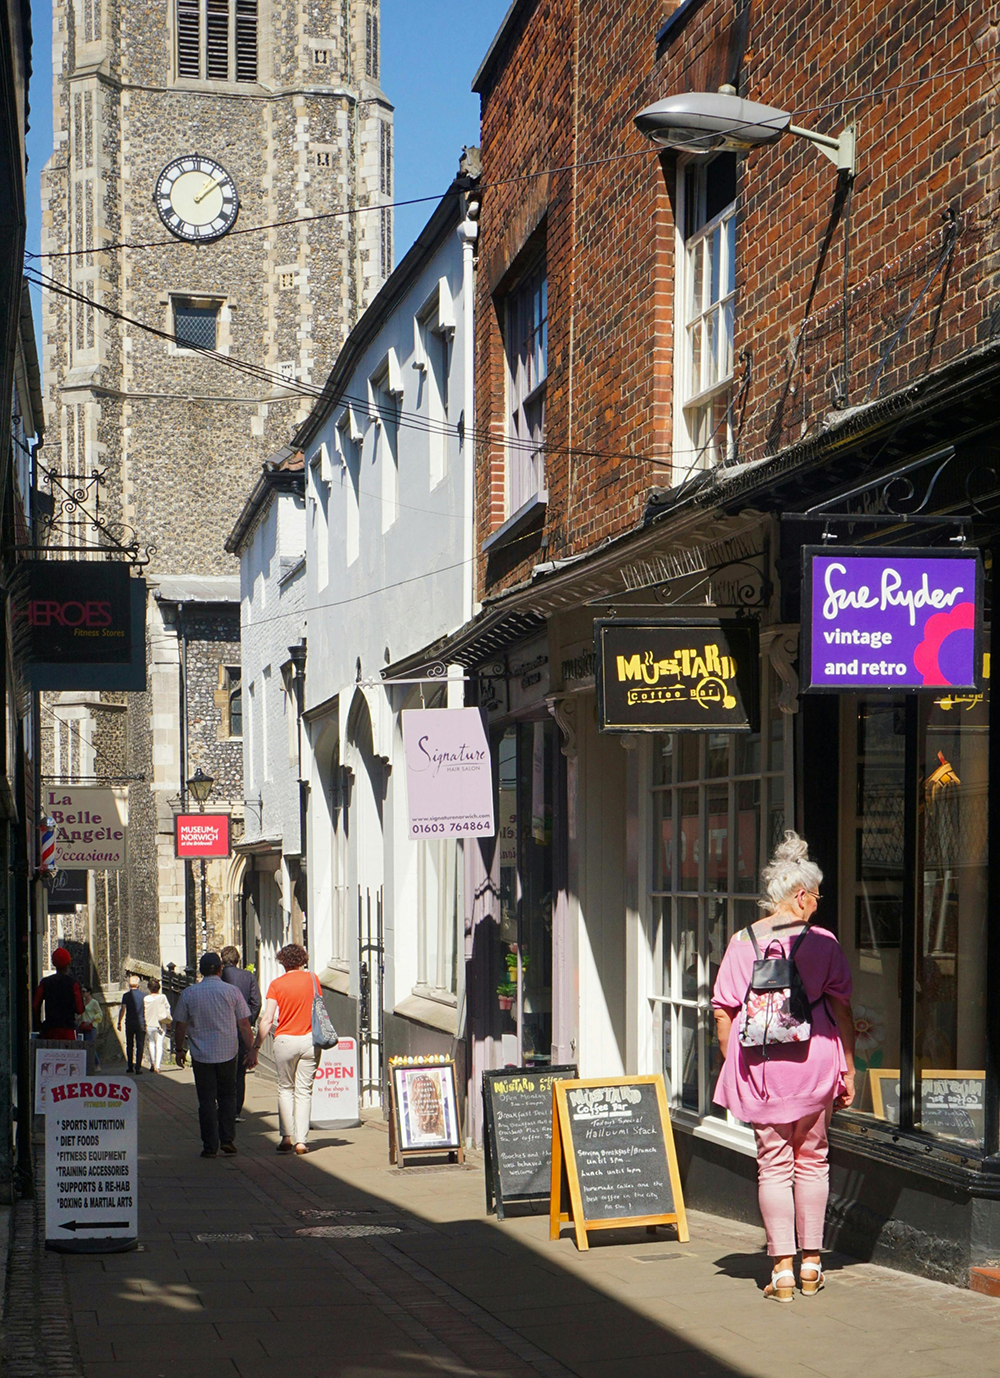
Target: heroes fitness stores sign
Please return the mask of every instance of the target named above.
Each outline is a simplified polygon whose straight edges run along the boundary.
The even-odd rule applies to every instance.
[[[892,548],[835,548],[804,547],[803,637],[806,649],[805,688],[809,690],[899,690],[979,687],[982,667],[982,568],[978,551]]]

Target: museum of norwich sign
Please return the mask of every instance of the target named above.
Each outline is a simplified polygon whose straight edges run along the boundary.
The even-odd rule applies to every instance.
[[[600,729],[607,732],[662,732],[686,730],[745,732],[757,730],[758,638],[756,621],[708,618],[699,620],[599,620],[594,623]]]

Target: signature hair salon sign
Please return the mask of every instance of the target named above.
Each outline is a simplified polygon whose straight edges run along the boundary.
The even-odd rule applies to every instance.
[[[491,836],[495,834],[491,757],[482,715],[478,708],[405,710],[402,714],[410,836],[416,839],[434,837]]]
[[[804,547],[803,627],[807,661],[804,687],[809,690],[889,691],[951,688],[976,689],[981,679],[982,573],[979,552],[966,550],[822,547]]]

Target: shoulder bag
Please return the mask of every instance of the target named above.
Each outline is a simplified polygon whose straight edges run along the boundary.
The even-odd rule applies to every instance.
[[[322,1049],[336,1048],[340,1039],[330,1018],[324,1003],[318,978],[313,974],[316,991],[313,999],[312,1012],[312,1040],[315,1047]]]

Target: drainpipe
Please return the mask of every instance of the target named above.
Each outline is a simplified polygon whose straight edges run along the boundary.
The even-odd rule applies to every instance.
[[[463,477],[464,481],[463,504],[463,622],[473,617],[475,602],[475,533],[474,510],[475,466],[474,365],[475,250],[478,237],[478,220],[480,205],[477,192],[471,192],[466,200],[465,216],[457,231],[463,250],[462,316],[463,382],[463,417],[461,443],[464,453]]]

